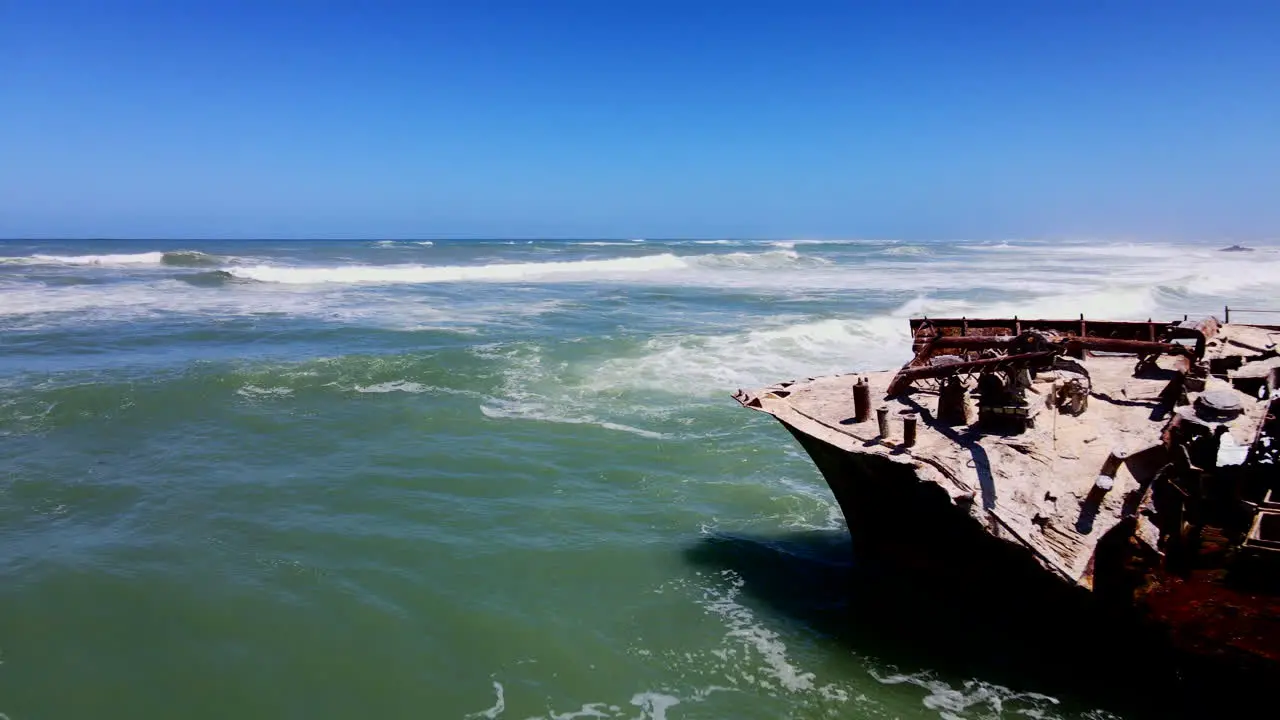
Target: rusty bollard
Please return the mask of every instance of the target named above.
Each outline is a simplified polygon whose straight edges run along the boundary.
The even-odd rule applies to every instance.
[[[865,422],[869,419],[871,410],[870,405],[871,401],[869,383],[866,382],[865,378],[860,378],[854,383],[853,390],[855,413],[854,418],[857,423]]]
[[[918,415],[914,412],[907,412],[903,414],[903,446],[907,448],[914,446],[917,435],[917,425]]]
[[[876,411],[879,428],[880,437],[886,439],[889,437],[889,419],[888,421],[889,410],[888,406],[879,406]]]

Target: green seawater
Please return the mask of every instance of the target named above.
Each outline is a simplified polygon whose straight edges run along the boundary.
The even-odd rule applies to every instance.
[[[840,512],[810,461],[778,424],[731,401],[732,390],[794,377],[898,365],[905,351],[907,314],[1000,308],[1001,303],[1123,305],[1132,316],[1221,301],[1194,293],[1175,260],[1186,249],[1145,246],[1104,255],[1128,281],[1096,275],[1097,245],[1074,252],[962,244],[436,241],[432,242],[0,242],[0,712],[12,720],[32,718],[843,718],[1116,717],[1096,700],[1030,670],[1017,647],[933,644],[899,617],[858,611],[880,589],[860,583]],[[1165,274],[1151,272],[1160,251],[1170,258]]]

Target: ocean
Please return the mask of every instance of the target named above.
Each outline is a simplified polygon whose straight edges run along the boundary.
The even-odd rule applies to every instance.
[[[618,718],[1120,718],[1125,710],[1080,688],[1058,687],[1052,667],[1013,644],[936,642],[908,617],[868,609],[885,589],[861,582],[838,508],[812,464],[779,424],[732,401],[732,391],[793,378],[899,366],[909,355],[908,316],[1011,315],[1163,320],[1275,304],[1280,294],[1280,246],[1222,253],[1225,243],[634,240],[585,241],[0,241],[0,713],[7,718]]]

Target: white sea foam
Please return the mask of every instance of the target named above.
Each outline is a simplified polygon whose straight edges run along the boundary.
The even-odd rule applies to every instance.
[[[563,713],[549,712],[545,717],[551,720],[577,720],[581,718],[616,718],[621,710],[619,706],[601,702],[583,704],[580,709]],[[529,718],[526,720],[541,720],[541,718]]]
[[[785,490],[786,509],[773,517],[783,526],[801,530],[839,530],[845,527],[843,514],[839,506],[833,499],[828,488],[810,481],[800,481],[787,477],[780,477],[773,482]],[[807,463],[807,457],[799,461]]]
[[[165,252],[148,252],[146,253],[67,256],[36,254],[30,257],[37,261],[55,264],[84,265],[158,265],[163,263]]]
[[[494,720],[500,716],[505,710],[506,705],[505,700],[505,693],[503,685],[497,681],[493,681],[493,686],[495,694],[495,704],[486,710],[466,715],[467,718],[485,718],[489,720]]]
[[[1169,312],[1166,287],[1149,283],[1118,282],[1114,287],[1091,282],[1072,293],[1067,286],[1053,286],[1059,293],[997,301],[943,299],[922,295],[888,313],[821,318],[789,316],[753,318],[751,328],[718,333],[683,333],[651,336],[637,353],[613,357],[582,373],[586,388],[601,395],[624,387],[696,396],[712,394],[794,378],[896,367],[910,350],[908,318],[919,316],[1007,316],[1065,318],[1078,316],[1141,320]],[[1233,274],[1243,282],[1266,279],[1267,271],[1240,270]],[[1200,278],[1200,287],[1214,287],[1209,278]]]
[[[777,287],[796,283],[797,279],[780,276],[776,271],[795,264],[795,269],[812,271],[832,264],[830,260],[803,255],[792,249],[776,249],[762,252],[740,252],[685,255],[666,253],[629,257],[564,261],[495,263],[479,265],[433,265],[413,264],[310,267],[263,264],[226,267],[224,271],[234,277],[262,282],[289,284],[415,284],[477,282],[509,282],[604,281],[676,283],[715,287]],[[816,286],[847,286],[851,279],[829,267],[826,275],[807,275],[800,283]]]
[[[798,377],[891,367],[910,343],[905,311],[900,310],[891,317],[806,319],[800,320],[786,317],[768,318],[753,321],[759,328],[712,335],[686,334],[659,336],[647,340],[641,355],[607,359],[596,369],[585,374],[589,388],[601,393],[624,386],[698,396]]]
[[[914,256],[929,255],[929,249],[923,246],[901,245],[894,245],[881,250],[882,254],[894,256]]]
[[[792,239],[788,240],[776,241],[770,243],[776,246],[789,248],[799,245],[863,245],[878,242],[873,240],[859,239]]]
[[[1027,249],[1027,246],[1013,245],[1007,241],[1003,241],[998,243],[983,243],[960,246],[968,250],[988,252],[1009,251],[1023,251]]]
[[[481,404],[480,409],[484,416],[493,419],[504,419],[527,420],[576,425],[592,425],[608,430],[628,433],[650,439],[662,439],[670,437],[663,433],[647,430],[629,425],[600,419],[589,415],[574,416],[554,407],[550,401],[525,397],[520,399],[492,398]]]
[[[679,699],[673,696],[661,693],[646,692],[634,695],[630,702],[641,709],[641,714],[637,720],[666,720],[666,710],[680,703]]]
[[[959,720],[972,710],[986,711],[982,716],[999,717],[1007,711],[1012,714],[1040,718],[1049,716],[1049,710],[1059,705],[1060,701],[1054,697],[1032,692],[1019,692],[1006,687],[977,680],[965,681],[958,689],[929,672],[905,674],[896,673],[883,675],[871,672],[873,678],[885,685],[911,684],[929,692],[921,701],[928,710],[936,711],[943,720]]]
[[[271,315],[313,319],[327,323],[365,326],[401,331],[439,331],[474,333],[478,328],[527,325],[544,314],[573,306],[565,299],[543,299],[514,302],[492,297],[463,302],[408,296],[389,296],[361,286],[306,286],[257,283],[211,288],[193,287],[176,279],[165,277],[137,283],[83,284],[51,287],[38,283],[0,283],[0,316],[6,328],[30,330],[56,326],[99,326],[148,320],[176,314],[194,318],[252,318]]]
[[[428,247],[434,245],[434,241],[409,241],[387,240],[382,240],[371,243],[375,247],[387,249],[390,248],[406,248],[411,245]]]
[[[793,249],[779,249],[760,253],[738,252],[697,256],[692,259],[702,267],[754,268],[775,267],[784,266],[792,261],[801,260],[801,255]],[[818,257],[812,260],[819,261]]]
[[[680,698],[664,692],[648,691],[634,694],[628,703],[639,710],[639,715],[635,715],[616,704],[603,702],[583,703],[579,709],[563,712],[548,710],[545,714],[528,717],[523,720],[580,720],[591,718],[610,720],[668,720],[667,710],[682,703]],[[495,704],[486,710],[468,714],[465,718],[495,720],[506,711],[505,691],[501,683],[494,681]],[[689,699],[696,702],[704,701],[706,693],[696,693]]]
[[[0,257],[0,264],[83,266],[125,267],[136,266],[210,266],[220,262],[220,258],[193,250],[175,250],[137,253],[77,255],[34,254],[20,257]]]
[[[550,301],[504,298],[486,304],[428,301],[420,297],[383,292],[378,284],[463,282],[530,283],[562,281],[727,288],[787,299],[824,298],[847,292],[851,300],[869,296],[892,297],[911,287],[923,298],[920,305],[879,316],[850,314],[832,319],[804,315],[752,318],[748,328],[652,337],[644,350],[602,365],[603,379],[623,387],[731,387],[851,367],[851,358],[878,368],[900,363],[907,314],[1007,315],[1146,319],[1221,311],[1222,305],[1256,305],[1280,294],[1280,251],[1262,244],[1250,253],[1223,253],[1212,247],[1152,243],[1038,244],[1011,242],[987,245],[1000,251],[974,253],[970,260],[954,250],[923,255],[865,256],[858,261],[833,263],[797,250],[804,241],[783,241],[784,247],[681,255],[666,253],[599,259],[459,265],[335,265],[300,268],[277,263],[246,265],[191,251],[110,255],[36,255],[6,259],[8,278],[0,274],[0,317],[22,316],[16,327],[124,322],[172,313],[202,316],[251,316],[269,313],[399,329],[469,331],[496,324],[526,321],[529,308]],[[22,280],[20,265],[62,265],[65,272],[91,274],[99,267],[207,266],[220,262],[231,277],[264,282],[185,284],[157,275],[146,282],[57,284]],[[886,254],[912,246],[895,245],[880,249]],[[620,371],[639,370],[632,379]]]
[[[286,387],[269,387],[265,388],[250,384],[237,389],[236,394],[246,398],[258,398],[285,397],[293,394],[293,389]]]
[[[500,282],[566,279],[597,276],[615,277],[633,274],[687,269],[688,261],[668,253],[631,258],[531,263],[508,263],[467,266],[395,265],[376,265],[325,267],[297,267],[266,265],[226,268],[227,272],[236,277],[264,282],[296,284],[345,283],[432,283],[478,281],[493,281]]]
[[[746,581],[732,571],[726,570],[720,573],[727,586],[722,589],[713,587],[704,589],[702,604],[706,611],[719,617],[727,627],[726,638],[753,652],[760,662],[764,678],[755,678],[755,682],[767,688],[774,683],[783,690],[793,693],[815,689],[815,673],[800,670],[788,657],[786,646],[775,631],[769,629],[759,622],[751,610],[737,601]]]
[[[376,394],[380,394],[396,392],[400,392],[416,394],[429,392],[434,389],[420,383],[403,380],[397,380],[365,386],[356,386],[352,389],[357,393]]]

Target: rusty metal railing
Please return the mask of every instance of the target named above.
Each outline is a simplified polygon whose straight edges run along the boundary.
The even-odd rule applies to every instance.
[[[1252,313],[1275,314],[1280,314],[1280,309],[1267,309],[1245,308],[1234,308],[1235,312],[1240,313]],[[1224,323],[1229,323],[1230,321],[1231,313],[1233,309],[1228,306],[1224,306]]]

